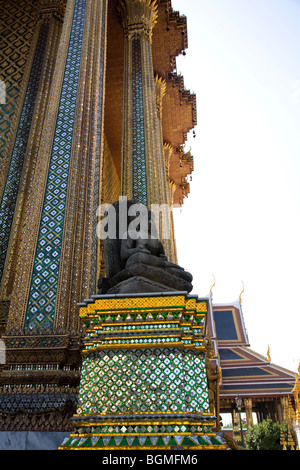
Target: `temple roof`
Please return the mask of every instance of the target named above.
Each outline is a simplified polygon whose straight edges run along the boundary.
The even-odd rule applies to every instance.
[[[211,308],[208,317],[208,327],[215,349],[215,358],[222,371],[222,381],[220,387],[220,399],[234,399],[238,393],[242,397],[277,397],[281,395],[291,395],[295,380],[295,373],[272,363],[270,357],[266,357],[252,350],[249,343],[244,321],[241,304],[239,300],[230,304],[211,304]]]
[[[275,397],[281,395],[290,395],[295,381],[295,374],[277,365],[271,363],[269,360],[247,347],[240,346],[235,348],[219,348],[219,355],[222,372],[222,384],[220,388],[220,398],[233,398],[237,395],[248,397],[254,396]]]
[[[166,92],[163,99],[162,125],[164,143],[171,145],[173,152],[170,162],[169,176],[176,186],[174,194],[174,205],[180,205],[189,192],[189,185],[186,178],[193,170],[193,158],[190,154],[186,155],[182,148],[186,141],[188,132],[193,129],[197,122],[196,109],[196,96],[185,89],[183,77],[176,72],[176,57],[187,49],[187,26],[186,17],[172,10],[171,0],[158,0],[158,19],[153,31],[152,48],[154,73],[166,81]],[[105,133],[119,176],[121,169],[122,114],[123,90],[124,46],[123,30],[117,14],[117,6],[118,0],[110,0],[108,14],[107,61],[105,104]]]

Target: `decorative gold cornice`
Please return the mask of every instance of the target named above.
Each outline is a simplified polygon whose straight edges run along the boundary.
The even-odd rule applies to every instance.
[[[156,0],[120,0],[118,7],[118,9],[121,19],[125,35],[130,37],[136,33],[140,34],[143,33],[151,40],[152,38],[152,32],[155,25],[157,21],[158,13],[158,9],[157,5]]]

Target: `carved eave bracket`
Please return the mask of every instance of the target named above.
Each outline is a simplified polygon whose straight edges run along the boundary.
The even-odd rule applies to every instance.
[[[192,178],[191,175],[194,169],[194,159],[191,153],[190,149],[187,153],[182,146],[174,148],[170,158],[169,169],[170,178],[173,182],[173,203],[174,207],[181,206],[185,197],[187,197],[190,191],[190,182]]]
[[[163,78],[158,76],[159,75],[155,75],[154,81],[155,85],[155,93],[157,112],[158,116],[160,120],[162,119],[163,99],[166,93],[166,82]]]

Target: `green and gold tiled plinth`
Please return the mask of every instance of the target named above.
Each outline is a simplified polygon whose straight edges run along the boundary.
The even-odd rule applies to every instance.
[[[215,424],[215,418],[209,411],[208,392],[205,363],[204,330],[207,307],[206,301],[183,293],[171,294],[127,296],[122,295],[94,297],[91,301],[81,304],[80,316],[86,327],[86,335],[82,352],[83,360],[77,413],[71,419],[77,431],[62,443],[60,449],[96,449],[100,450],[149,449],[225,449],[224,443],[212,430]]]

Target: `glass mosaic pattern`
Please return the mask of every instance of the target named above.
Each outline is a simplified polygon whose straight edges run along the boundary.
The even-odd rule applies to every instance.
[[[36,23],[35,11],[36,9],[36,4],[35,0],[7,0],[0,3],[0,19],[1,23],[0,52],[0,61],[1,65],[0,72],[0,79],[4,81],[6,90],[6,103],[0,105],[0,163],[2,164],[9,135],[11,131],[12,122],[18,107],[18,101],[20,97],[20,91],[30,47],[33,33]]]
[[[49,27],[48,23],[43,23],[41,27],[32,66],[21,114],[7,176],[0,208],[1,231],[0,234],[0,281],[2,277],[5,261],[14,214],[18,192],[23,166],[30,130],[39,83],[40,71],[42,66],[47,39]]]
[[[93,353],[86,358],[83,364],[83,373],[81,381],[79,400],[79,413],[103,413],[170,412],[204,412],[209,410],[208,394],[206,380],[205,357],[203,353],[196,353],[192,351],[184,351],[177,348],[171,349],[163,348],[161,349],[134,349],[129,352],[124,350],[116,351],[100,351],[96,354]]]
[[[74,123],[81,56],[81,50],[85,18],[85,0],[76,0],[75,5],[73,21],[62,89],[50,163],[37,245],[31,282],[25,325],[31,329],[36,327],[51,328],[54,320],[57,290],[63,234],[64,219],[68,185],[68,181]]]
[[[101,30],[101,35],[100,68],[99,91],[98,121],[97,142],[95,156],[95,171],[93,185],[93,218],[92,241],[90,272],[90,296],[97,291],[97,269],[99,261],[97,254],[98,241],[97,230],[98,219],[96,216],[97,210],[99,203],[100,181],[100,167],[101,155],[100,153],[102,148],[101,144],[102,134],[102,124],[103,118],[102,114],[103,110],[103,101],[104,97],[103,88],[103,84],[105,68],[104,66],[105,62],[105,52],[106,18],[106,1],[102,0]],[[109,182],[110,186],[112,183],[110,180]]]
[[[143,90],[142,85],[142,76],[141,47],[140,38],[137,34],[132,40],[132,113],[133,118],[132,127],[132,181],[133,188],[132,189],[133,198],[137,200],[141,203],[147,206],[147,175],[146,162],[145,145],[144,122]]]
[[[147,430],[151,426],[144,426],[144,431],[136,435],[124,435],[104,436],[95,435],[89,436],[85,435],[83,436],[72,434],[69,438],[65,438],[60,448],[61,449],[103,450],[134,449],[177,449],[203,449],[224,450],[226,447],[221,435],[211,434],[210,435],[204,434],[200,435],[190,433],[180,434],[175,434],[165,433],[161,435],[148,435]],[[165,429],[170,429],[172,426],[164,426]],[[180,430],[181,426],[176,427]]]
[[[86,332],[82,354],[83,359],[77,412],[71,420],[77,431],[64,440],[60,449],[86,449],[95,450],[122,449],[168,449],[177,448],[222,449],[226,448],[221,437],[216,435],[213,430],[216,418],[210,413],[205,360],[205,347],[196,347],[194,339],[203,337],[204,325],[207,308],[206,302],[199,301],[194,297],[172,294],[164,296],[135,296],[110,298],[100,297],[94,301],[84,301],[80,310],[80,316],[86,327]],[[108,338],[112,343],[95,345],[102,338]],[[191,338],[191,344],[186,345],[184,341],[185,334]],[[122,346],[114,346],[114,340],[121,340]],[[146,334],[149,343],[142,343],[138,340],[145,339]],[[177,345],[173,344],[173,335],[177,336]],[[126,337],[133,339],[125,347]],[[153,343],[157,339],[163,340],[164,344]],[[87,346],[96,347],[93,351]]]

